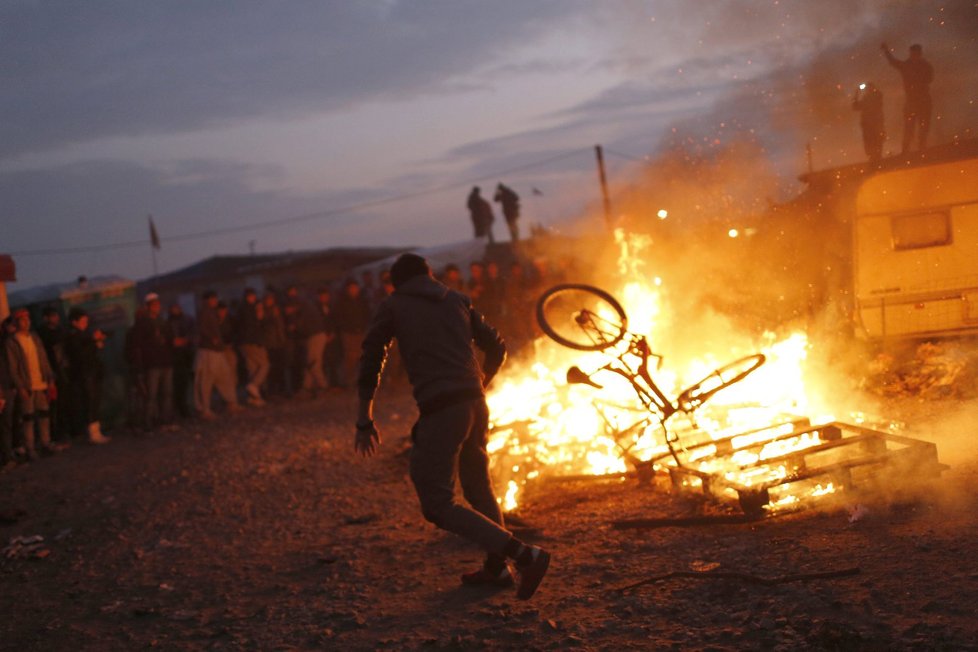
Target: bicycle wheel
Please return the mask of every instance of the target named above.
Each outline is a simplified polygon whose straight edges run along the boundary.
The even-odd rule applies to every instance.
[[[545,334],[563,346],[582,351],[596,351],[611,347],[625,337],[627,326],[627,318],[621,305],[612,295],[596,287],[583,284],[561,284],[550,288],[539,298],[536,308],[537,320]]]
[[[688,412],[697,408],[717,392],[741,380],[761,366],[767,358],[762,354],[754,354],[736,360],[716,369],[700,381],[684,390],[677,399],[677,403],[683,411]]]

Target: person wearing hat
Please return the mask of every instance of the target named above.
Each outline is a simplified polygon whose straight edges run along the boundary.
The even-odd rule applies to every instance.
[[[98,353],[104,342],[104,334],[99,330],[89,331],[90,319],[86,311],[79,307],[73,307],[69,312],[68,316],[70,327],[65,339],[65,353],[69,391],[72,435],[85,436],[91,444],[107,444],[111,438],[102,435],[100,421],[101,388],[103,373],[103,366]]]
[[[23,443],[29,459],[35,460],[39,457],[35,439],[39,438],[41,451],[50,455],[58,451],[52,446],[50,434],[49,401],[56,391],[54,374],[41,340],[31,329],[31,321],[27,309],[19,308],[12,315],[15,331],[6,341],[5,351],[12,384],[16,392],[20,412]]]
[[[462,575],[462,584],[504,587],[514,583],[508,561],[513,560],[519,579],[516,597],[526,600],[534,594],[547,572],[551,554],[539,547],[524,543],[507,530],[491,483],[487,445],[489,415],[484,392],[505,359],[507,349],[498,334],[472,306],[469,298],[434,279],[426,259],[414,254],[404,254],[391,266],[391,278],[396,291],[377,308],[364,339],[358,377],[359,405],[354,448],[364,456],[374,455],[381,438],[373,418],[374,397],[392,340],[396,340],[421,414],[412,431],[410,474],[425,518],[441,528],[461,536],[481,546],[487,554],[484,564],[476,571]],[[455,499],[456,480],[461,486],[466,505]],[[480,364],[475,349],[483,351],[485,360]]]

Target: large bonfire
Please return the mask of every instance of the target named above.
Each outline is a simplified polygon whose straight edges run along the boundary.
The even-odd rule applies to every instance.
[[[504,510],[515,510],[528,484],[550,478],[572,476],[625,477],[644,462],[653,474],[678,464],[726,478],[743,486],[769,482],[790,473],[783,463],[763,464],[764,460],[781,458],[790,451],[817,445],[822,441],[818,431],[785,438],[803,417],[811,424],[828,423],[834,419],[811,386],[806,387],[807,336],[804,332],[743,334],[731,330],[710,341],[726,344],[684,361],[659,350],[661,365],[651,371],[656,383],[671,400],[683,389],[732,359],[760,351],[766,358],[765,364],[741,381],[719,392],[694,414],[675,413],[665,425],[645,412],[630,383],[610,373],[601,376],[600,386],[567,383],[566,372],[573,365],[588,370],[598,369],[622,349],[591,352],[572,351],[542,336],[534,342],[533,363],[508,369],[495,381],[488,399],[493,420],[489,448]],[[670,318],[671,287],[645,269],[648,239],[618,231],[617,284],[606,284],[605,289],[618,298],[628,315],[628,331],[644,336],[656,351],[656,343],[668,339],[666,329],[685,327]],[[832,484],[819,482],[792,488],[794,492],[772,497],[765,509],[774,509],[834,491]],[[734,455],[716,456],[715,440],[733,441]],[[667,431],[679,453],[671,456],[667,441]]]

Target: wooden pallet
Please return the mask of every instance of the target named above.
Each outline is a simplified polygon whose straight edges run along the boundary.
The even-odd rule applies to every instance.
[[[781,506],[801,506],[826,494],[881,488],[909,479],[920,480],[937,477],[949,467],[938,462],[936,444],[841,422],[813,426],[798,420],[791,429],[777,426],[732,436],[715,442],[703,442],[687,449],[687,453],[707,446],[712,454],[685,466],[669,465],[664,457],[662,468],[668,473],[675,491],[696,493],[724,501],[737,501],[745,513],[754,514]],[[814,444],[794,450],[792,446],[806,441]],[[777,453],[779,445],[788,450]]]

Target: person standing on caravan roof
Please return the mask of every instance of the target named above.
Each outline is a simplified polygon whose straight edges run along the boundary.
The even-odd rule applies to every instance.
[[[881,160],[883,145],[886,139],[883,110],[883,99],[882,94],[874,83],[861,83],[854,96],[852,105],[854,110],[860,112],[860,123],[865,151],[870,161],[875,162]]]
[[[887,44],[882,42],[881,49],[889,64],[900,72],[905,92],[904,117],[904,129],[901,153],[908,152],[916,130],[918,138],[918,149],[925,149],[930,123],[932,105],[929,88],[933,80],[933,66],[923,58],[921,44],[910,45],[908,59],[900,60],[894,57]]]

